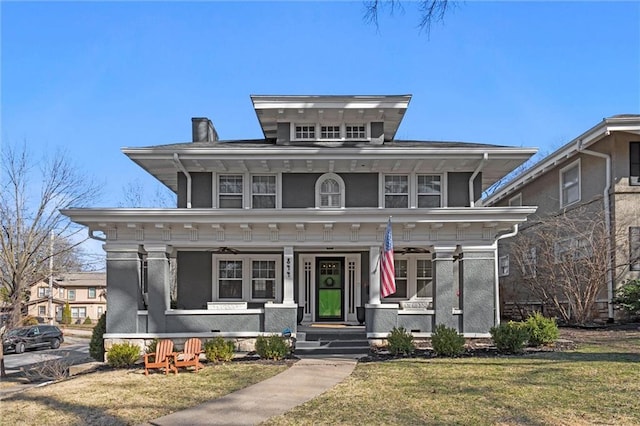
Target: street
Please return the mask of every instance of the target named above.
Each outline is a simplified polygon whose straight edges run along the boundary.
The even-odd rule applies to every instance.
[[[9,353],[5,354],[5,367],[7,374],[18,373],[21,368],[28,369],[35,367],[39,363],[51,360],[60,359],[64,359],[65,364],[72,365],[92,361],[89,355],[89,338],[70,336],[65,336],[65,341],[59,349],[50,349],[28,350],[21,354]]]

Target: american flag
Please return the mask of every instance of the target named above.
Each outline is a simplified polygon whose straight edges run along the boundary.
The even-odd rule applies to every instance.
[[[392,234],[391,219],[389,219],[385,233],[383,251],[380,262],[381,268],[381,291],[382,297],[386,297],[396,292],[394,258]]]

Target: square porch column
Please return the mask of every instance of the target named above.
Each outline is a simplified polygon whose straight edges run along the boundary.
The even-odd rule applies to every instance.
[[[463,313],[463,332],[470,334],[488,334],[491,327],[496,326],[495,309],[495,275],[496,249],[487,248],[487,250],[470,252],[466,251],[460,265],[460,280],[462,288],[461,300]]]
[[[459,331],[459,317],[453,313],[459,308],[456,292],[458,288],[458,283],[455,277],[454,271],[453,248],[440,248],[436,247],[432,255],[433,269],[433,284],[434,290],[433,297],[433,307],[435,312],[434,319],[434,325],[444,324],[446,327],[453,328]]]
[[[103,246],[106,253],[107,308],[106,329],[108,334],[125,333],[137,333],[137,310],[145,309],[142,297],[141,280],[141,253],[138,245],[119,245],[108,243]]]
[[[144,247],[147,252],[147,277],[148,299],[148,332],[153,333],[161,333],[166,331],[165,311],[170,308],[170,268],[169,255],[172,250],[171,246],[160,244],[146,244]]]

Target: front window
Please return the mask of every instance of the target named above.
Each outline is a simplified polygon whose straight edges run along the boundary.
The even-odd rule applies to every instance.
[[[243,204],[243,175],[221,175],[219,178],[219,184],[218,193],[219,199],[218,208],[242,208]]]
[[[234,261],[226,260],[219,261],[219,299],[240,299],[243,297],[242,290],[242,261],[232,260]]]
[[[566,261],[570,261],[577,260],[589,257],[591,254],[591,249],[588,238],[568,238],[556,242],[554,245],[554,255],[556,264]]]
[[[76,290],[68,290],[67,295],[67,299],[70,300],[75,300],[76,298]]]
[[[384,177],[385,207],[390,208],[407,208],[409,197],[408,176],[404,175],[391,175]]]
[[[522,274],[524,278],[535,278],[537,273],[537,252],[535,247],[531,247],[530,249],[524,252],[523,259],[523,263],[522,268],[523,266]]]
[[[630,258],[630,269],[634,271],[640,271],[640,227],[629,227],[629,236]]]
[[[322,127],[321,125],[321,139],[340,139],[341,135],[340,134],[340,126],[327,126],[323,125]]]
[[[76,319],[85,318],[86,316],[86,307],[72,307],[71,310],[71,314],[72,318]]]
[[[295,128],[295,138],[298,139],[315,139],[315,127],[314,123],[309,125],[296,125]]]
[[[48,297],[50,293],[48,287],[39,287],[38,290],[38,297],[42,298],[44,297]]]
[[[428,259],[418,259],[417,262],[417,294],[416,292],[418,298],[426,298],[433,297],[432,272],[432,261]]]
[[[395,276],[396,292],[388,297],[391,298],[407,298],[408,269],[407,264],[408,263],[406,259],[394,259]]]
[[[630,142],[629,153],[630,154],[629,161],[630,178],[629,181],[631,185],[640,185],[640,142]]]
[[[268,209],[276,207],[276,176],[252,176],[252,207],[256,209]]]
[[[258,260],[256,261],[252,261],[252,275],[251,290],[253,299],[275,299],[276,279],[276,262],[272,260]]]
[[[561,207],[569,205],[579,201],[581,196],[580,191],[580,163],[578,162],[565,168],[560,171],[561,201]]]
[[[38,309],[38,315],[44,317],[42,316],[46,316],[46,307],[44,306],[39,306]]]
[[[96,288],[94,287],[89,287],[88,290],[88,298],[91,299],[95,299],[96,297]]]
[[[434,208],[441,207],[441,178],[437,175],[418,175],[418,207],[423,208],[427,208],[431,207]]]
[[[353,124],[351,125],[346,125],[345,129],[346,131],[346,139],[366,139],[366,130],[365,125],[361,124]]]

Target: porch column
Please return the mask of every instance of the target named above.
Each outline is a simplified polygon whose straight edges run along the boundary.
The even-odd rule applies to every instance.
[[[283,290],[283,304],[294,304],[294,279],[295,275],[294,258],[294,252],[293,247],[289,246],[284,247],[284,267]]]
[[[103,246],[106,253],[107,308],[106,329],[108,334],[121,333],[137,333],[137,311],[144,308],[140,278],[141,274],[140,250],[138,245],[119,245],[108,243]]]
[[[433,267],[432,266],[434,292],[433,305],[435,313],[434,324],[443,324],[447,327],[454,328],[459,331],[459,323],[458,316],[453,314],[458,311],[458,304],[456,292],[458,288],[458,281],[455,279],[453,257],[454,248],[436,248],[432,255]]]
[[[170,270],[169,255],[172,250],[171,246],[160,244],[150,244],[143,246],[147,252],[147,276],[148,298],[148,332],[153,333],[160,333],[166,331],[165,312],[170,306]]]
[[[470,252],[465,250],[464,256],[460,263],[460,280],[462,289],[461,300],[461,307],[463,311],[463,332],[471,334],[485,334],[489,333],[490,328],[496,325],[495,314],[495,274],[496,248],[487,248],[487,249]]]
[[[369,252],[369,265],[370,269],[369,288],[369,300],[368,304],[377,305],[381,304],[380,289],[380,270],[379,263],[380,259],[381,247],[379,246],[371,246]]]

